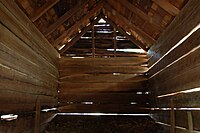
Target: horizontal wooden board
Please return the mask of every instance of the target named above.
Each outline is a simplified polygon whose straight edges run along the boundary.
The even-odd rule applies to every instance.
[[[11,53],[14,58],[18,58],[16,57],[21,58],[17,60],[24,60],[28,63],[34,66],[40,67],[43,71],[47,71],[48,72],[56,77],[58,76],[58,73],[57,68],[45,60],[39,55],[34,51],[33,50],[33,49],[28,46],[16,36],[5,27],[2,25],[0,25],[1,30],[0,33],[3,36],[0,36],[1,41],[1,51],[5,53],[4,54],[8,54],[7,56]],[[3,59],[3,54],[2,56]],[[14,44],[16,45],[13,45]]]
[[[55,82],[48,82],[43,80],[43,81],[40,80],[36,78],[31,75],[28,75],[14,69],[12,69],[6,66],[3,66],[1,63],[0,68],[0,78],[4,79],[15,80],[15,81],[27,83],[38,86],[50,89],[51,90],[56,90],[54,89],[58,87],[58,83],[55,84]]]
[[[70,113],[101,113],[147,113],[150,111],[147,108],[143,107],[138,107],[133,105],[123,104],[94,104],[90,105],[78,104],[74,104],[70,105],[69,103],[69,105],[61,107],[58,108],[59,112]]]
[[[149,62],[149,64],[150,66],[156,62],[160,58],[177,43],[185,36],[196,26],[200,23],[200,16],[197,14],[200,14],[200,7],[198,6],[200,3],[200,1],[196,0],[192,0],[194,1],[189,1],[186,5],[169,26],[166,31],[163,32],[156,43],[156,44],[151,47],[148,53],[150,57],[152,57]]]
[[[185,108],[199,108],[200,106],[200,92],[191,92],[193,93],[188,93],[180,94],[173,96],[174,106],[174,107]],[[158,106],[163,107],[170,107],[170,98],[172,97],[165,97],[161,98],[157,98],[156,101]]]
[[[65,67],[64,69],[60,70],[59,69],[60,75],[61,77],[70,75],[79,74],[107,74],[105,73],[111,74],[115,73],[130,74],[140,74],[145,73],[148,69],[147,67],[139,66],[89,66],[91,67],[87,66],[76,66],[72,67]]]
[[[146,75],[129,74],[120,74],[120,75],[116,73],[113,74],[81,74],[66,76],[60,77],[60,80],[59,80],[62,84],[62,82],[79,83],[111,83],[115,82],[113,83],[120,82],[135,82],[144,81],[148,79],[144,76]]]
[[[51,104],[53,103],[57,103],[56,95],[55,94],[53,95],[37,94],[29,92],[22,92],[15,90],[10,91],[8,90],[0,90],[1,95],[0,96],[0,104],[32,104],[30,103],[35,104],[37,99],[40,100],[41,103],[47,103]]]
[[[145,91],[147,87],[146,84],[146,82],[138,82],[134,83],[61,83],[60,86],[60,94],[70,92],[102,92],[119,92],[130,91],[128,92],[135,91]]]
[[[37,95],[44,95],[53,96],[57,95],[57,90],[54,89],[56,88],[47,88],[35,85],[32,84],[19,81],[17,81],[10,79],[0,78],[0,91],[13,91],[25,93],[31,93]]]
[[[0,114],[6,114],[11,113],[15,114],[15,113],[17,114],[27,112],[33,112],[35,109],[35,103],[27,104],[18,104],[20,103],[15,104],[9,103],[5,103],[7,104],[0,104]],[[48,101],[48,103],[42,102],[41,104],[42,108],[45,107],[51,108],[57,106],[57,103],[53,102],[49,103]]]
[[[151,69],[148,71],[148,75],[151,76],[162,69],[166,67],[166,66],[180,58],[182,56],[183,56],[193,49],[195,49],[195,47],[198,47],[200,43],[200,37],[199,39],[200,34],[200,30],[198,30],[194,33],[185,41],[179,46],[166,56]]]
[[[19,38],[24,41],[31,47],[41,55],[43,56],[43,58],[55,65],[57,65],[58,53],[45,38],[42,34],[26,16],[22,11],[17,5],[16,3],[10,0],[8,1],[1,1],[0,5],[2,14],[1,15],[1,22],[9,28],[14,34],[18,35]]]
[[[114,104],[119,103],[130,104],[132,102],[136,102],[136,104],[141,104],[145,105],[148,100],[148,98],[151,98],[148,95],[142,94],[139,95],[135,93],[60,93],[59,96],[59,102],[63,103],[72,102],[79,102],[77,103],[84,102],[102,103],[116,103]]]
[[[200,63],[200,48],[197,49],[197,50],[191,53],[187,56],[161,72],[157,75],[151,79],[150,78],[150,83],[152,83],[155,85],[151,87],[155,89],[157,90],[157,95],[161,95],[179,91],[190,89],[197,87],[199,87],[200,83],[199,81]]]
[[[0,60],[0,64],[1,64],[7,68],[17,71],[20,73],[22,73],[24,75],[29,75],[27,76],[34,78],[32,79],[37,79],[44,82],[49,81],[55,86],[56,83],[57,85],[57,77],[49,72],[42,69],[40,66],[36,65],[29,60],[28,60],[22,56],[21,56],[14,51],[12,51],[9,49],[4,49],[5,47],[1,45],[0,44],[0,48],[3,48],[0,51],[0,56],[1,54]],[[6,51],[1,51],[4,50]]]
[[[81,59],[65,58],[61,58],[60,62],[59,60],[60,65],[60,69],[65,68],[67,66],[85,66],[83,65],[90,66],[95,66],[93,65],[100,66],[117,66],[124,65],[128,66],[139,65],[147,63],[147,59],[146,58],[132,57],[117,57],[115,58],[85,58]]]

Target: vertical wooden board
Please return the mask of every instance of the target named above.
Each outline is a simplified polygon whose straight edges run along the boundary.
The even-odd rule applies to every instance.
[[[194,130],[196,130],[200,131],[200,126],[199,122],[200,118],[200,111],[199,110],[197,111],[190,111],[192,112],[193,126]]]
[[[188,129],[188,122],[187,115],[187,111],[179,111],[175,110],[175,126],[183,127]],[[155,121],[165,123],[170,125],[170,110],[164,110],[162,111],[163,110],[153,113],[153,116],[152,116]]]

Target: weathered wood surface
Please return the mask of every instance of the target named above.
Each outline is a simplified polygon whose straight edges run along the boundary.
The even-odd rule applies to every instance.
[[[128,92],[135,91],[145,91],[147,87],[146,84],[146,82],[142,82],[128,83],[65,83],[65,82],[60,84],[60,91],[61,93],[74,92],[121,92],[130,91]]]
[[[95,113],[99,112],[104,113],[117,113],[115,112],[120,113],[147,113],[150,111],[144,107],[139,107],[134,105],[126,104],[90,104],[92,105],[84,104],[71,104],[61,107],[58,108],[59,112],[61,112],[68,113],[66,112],[72,113],[70,112],[79,113],[89,113],[87,112],[91,113]]]
[[[149,83],[151,84],[150,89],[154,91],[155,97],[161,95],[169,94],[186,90],[192,89],[200,86],[200,76],[199,78],[200,72],[200,41],[199,37],[200,33],[199,29],[196,31],[180,45],[163,58],[156,64],[148,70],[149,78],[150,76]],[[189,1],[180,14],[176,17],[174,21],[158,40],[157,44],[152,47],[149,52],[152,57],[150,59],[150,67],[154,63],[168,51],[172,47],[178,42],[196,26],[200,21],[200,17],[195,15],[199,14],[200,10],[199,6],[196,5],[200,2],[195,0],[193,1]],[[196,93],[184,94],[178,95],[174,97],[174,103],[175,107],[199,107],[199,95],[197,91]],[[157,98],[156,101],[158,107],[170,107],[169,103],[164,101],[169,101],[169,97],[164,97],[162,98]]]
[[[174,16],[178,15],[180,12],[180,10],[169,2],[167,1],[153,0],[152,1],[158,5],[170,14]]]
[[[78,66],[72,67],[71,66],[67,67],[63,68],[65,69],[59,70],[61,78],[62,77],[68,75],[76,74],[93,73],[111,73],[109,74],[115,73],[119,73],[134,74],[138,74],[145,73],[147,70],[147,68],[142,66]],[[89,68],[91,69],[88,69]]]
[[[191,93],[179,94],[173,97],[174,101],[174,105],[175,107],[184,108],[194,108],[192,107],[199,108],[200,106],[200,92],[193,92]],[[161,107],[168,107],[170,106],[168,100],[169,102],[169,98],[171,97],[165,97],[161,98],[157,98],[156,100],[156,104],[160,106]]]
[[[156,91],[157,89],[157,95],[169,94],[170,93],[185,90],[194,88],[199,87],[200,79],[200,47],[199,49],[189,55],[176,63],[170,67],[160,73],[152,79],[151,78],[150,82],[152,81],[156,84],[153,86]]]
[[[151,57],[149,64],[150,65],[154,64],[160,58],[180,40],[185,36],[196,26],[200,23],[200,6],[199,8],[200,1],[198,0],[192,0],[194,1],[189,1],[179,14],[162,34],[157,41],[151,48],[149,52],[149,56]]]
[[[102,15],[99,15],[96,20],[93,20],[90,25],[83,28],[81,32],[82,33],[80,33],[77,35],[68,43],[60,50],[60,54],[63,54],[65,52],[77,42],[88,30],[92,28],[92,26],[98,22],[100,20],[101,16]]]
[[[126,31],[122,28],[120,26],[116,26],[118,25],[112,21],[108,18],[104,18],[106,21],[110,23],[113,27],[117,28],[118,31],[125,36],[134,44],[146,51],[149,49],[142,43],[133,36],[127,35]]]
[[[71,27],[60,36],[53,42],[54,47],[55,46],[62,42],[63,40],[66,36],[70,37],[71,36],[73,32],[77,30],[77,27],[81,27],[79,26],[83,24],[82,23],[86,21],[91,18],[91,17],[95,15],[95,13],[97,13],[102,8],[103,4],[104,3],[100,2],[92,8],[85,16],[80,19],[82,20],[80,20]]]
[[[76,83],[117,83],[115,82],[125,83],[138,82],[147,80],[147,77],[143,75],[126,74],[115,75],[111,74],[78,74],[76,75],[72,75],[60,77],[60,82],[63,83],[61,82]]]
[[[29,111],[33,111],[35,104],[37,98],[41,101],[41,106],[53,106],[57,105],[57,100],[58,76],[59,76],[58,69],[58,53],[49,43],[26,16],[19,8],[14,1],[9,0],[7,1],[0,1],[1,20],[0,29],[0,91],[1,95],[0,96],[1,105],[0,112],[7,113]]]
[[[51,45],[46,39],[39,31],[34,25],[16,4],[16,3],[10,0],[6,1],[1,1],[0,6],[1,13],[1,17],[0,19],[3,25],[4,25],[11,31],[27,44],[30,47],[39,54],[46,60],[53,64],[53,65],[57,65],[58,53]]]
[[[160,62],[150,69],[148,73],[150,77],[151,76],[153,75],[157,72],[161,70],[171,63],[172,63],[183,56],[185,56],[188,52],[193,50],[194,49],[198,48],[200,44],[200,37],[199,39],[200,34],[200,30],[198,30],[194,33],[185,41],[179,46],[166,56],[161,60],[160,61]]]
[[[131,29],[132,29],[139,35],[148,43],[152,44],[155,43],[155,39],[153,38],[142,30],[140,29],[132,23],[130,23],[130,21],[122,15],[108,4],[106,3],[105,2],[103,9],[104,7],[105,11],[109,12],[108,18],[109,16],[111,20],[113,19],[113,21],[114,21],[116,18],[118,22],[121,23],[125,24],[126,25]],[[113,18],[115,18],[114,20]]]
[[[59,2],[61,0],[50,0],[48,1],[43,5],[32,12],[29,17],[32,22],[34,22],[40,17],[44,14],[51,8]]]
[[[91,65],[102,66],[115,66],[119,65],[132,66],[139,65],[147,63],[148,59],[146,58],[130,57],[119,57],[121,58],[117,57],[119,58],[87,58],[77,59],[67,58],[63,58],[59,61],[60,63],[60,69],[64,68],[66,66],[72,66],[85,65],[89,65],[93,66]]]
[[[182,128],[186,128],[186,130],[189,130],[188,119],[187,112],[188,112],[187,110],[177,111],[176,109],[175,114],[175,126],[182,127]],[[155,121],[160,122],[167,124],[170,124],[170,111],[160,111],[156,113],[152,116]],[[190,111],[192,115],[193,123],[193,129],[197,131],[198,130],[200,130],[199,121],[200,115],[200,111]],[[189,133],[189,131],[187,132]]]
[[[71,9],[63,15],[57,20],[47,28],[46,29],[45,33],[44,31],[44,36],[46,36],[46,37],[51,34],[54,30],[60,26],[67,20],[71,17],[81,9],[83,9],[85,7],[89,0],[87,0],[85,1],[79,5],[79,4]]]
[[[151,98],[148,95],[142,94],[139,95],[135,93],[66,93],[62,93],[59,95],[60,101],[61,102],[65,103],[70,102],[78,103],[83,102],[90,102],[102,104],[121,104],[131,104],[131,102],[137,102],[134,104],[138,104],[141,105],[141,104],[145,105],[148,98]]]
[[[144,74],[148,68],[140,65],[146,64],[147,58],[134,57],[132,58],[122,58],[118,57],[108,58],[85,58],[81,59],[65,58],[64,57],[60,59],[59,72],[60,72],[59,93],[60,109],[63,109],[68,112],[73,111],[77,112],[77,110],[85,112],[117,112],[117,113],[125,111],[125,107],[126,109],[133,101],[139,107],[147,106],[148,96],[143,93],[148,90],[146,90],[147,86],[146,81],[147,80]],[[79,104],[87,101],[96,103],[101,105],[96,105],[86,106]],[[144,92],[140,95],[136,94],[136,92]],[[68,105],[70,101],[74,103],[72,105]],[[140,109],[138,110],[145,111],[145,109]],[[114,105],[107,105],[112,103]],[[66,110],[67,107],[70,110]],[[113,108],[111,109],[105,109],[107,108]]]
[[[160,22],[155,20],[157,19],[152,19],[152,16],[150,16],[145,13],[140,9],[133,4],[131,3],[127,0],[116,0],[119,2],[128,9],[138,16],[150,24],[148,25],[158,30],[163,30],[163,27],[157,22]]]

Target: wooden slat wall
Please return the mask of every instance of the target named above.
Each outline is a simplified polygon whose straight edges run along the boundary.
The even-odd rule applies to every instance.
[[[58,75],[59,77],[57,61],[59,56],[56,50],[55,50],[26,16],[19,8],[14,1],[8,0],[9,1],[0,0],[0,10],[1,14],[0,19],[0,79],[0,112],[3,113],[13,112],[30,111],[34,111],[36,99],[40,99],[41,106],[55,106],[57,103]]]
[[[158,96],[175,93],[182,91],[200,87],[200,33],[200,29],[199,29],[193,33],[184,41],[177,47],[174,49],[172,51],[170,49],[172,48],[193,29],[200,24],[200,6],[199,8],[200,1],[196,0],[191,0],[187,4],[180,13],[174,20],[171,24],[158,40],[155,45],[152,46],[148,52],[150,58],[149,62],[150,70],[148,71],[150,88],[148,88],[152,91],[155,98],[154,103],[154,107],[159,108],[170,108],[170,99],[172,96],[168,96],[160,98]],[[173,96],[174,107],[178,109],[175,112],[175,125],[186,128],[187,130],[179,132],[188,132],[188,120],[186,120],[187,116],[186,111],[180,111],[179,108],[193,108],[200,107],[200,98],[199,96],[200,92],[194,92],[190,93],[183,93]],[[156,120],[164,123],[170,124],[170,112],[161,110],[159,113],[153,114],[160,119]],[[192,111],[194,127],[194,130],[200,130],[199,127],[194,126],[200,121],[196,117],[200,116],[200,111],[196,111],[195,114]]]
[[[60,111],[63,112],[77,111],[90,112],[113,112],[117,113],[127,112],[131,113],[135,107],[135,111],[142,111],[142,109],[136,107],[143,107],[149,106],[147,104],[149,97],[145,92],[147,91],[145,72],[147,71],[147,67],[142,65],[147,64],[147,59],[142,57],[124,57],[102,58],[91,58],[75,59],[71,58],[61,57],[59,66],[60,78],[59,93]],[[85,106],[83,102],[93,102],[93,104]],[[130,104],[131,102],[135,102],[136,106]],[[138,94],[135,92],[141,92],[144,94]],[[130,110],[125,111],[129,106]],[[108,108],[114,108],[112,109],[106,109]]]

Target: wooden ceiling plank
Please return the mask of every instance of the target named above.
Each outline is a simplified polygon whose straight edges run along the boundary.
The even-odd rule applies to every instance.
[[[150,27],[151,25],[154,29],[159,30],[164,30],[164,29],[161,25],[160,27],[160,23],[157,22],[159,21],[156,21],[149,16],[137,7],[131,3],[127,0],[116,0],[119,2],[123,5],[128,9],[133,12],[133,13],[137,15],[144,20],[150,24]]]
[[[145,41],[151,44],[154,44],[156,40],[148,34],[138,27],[132,23],[117,11],[110,6],[109,4],[105,3],[104,5],[104,9],[109,12],[116,18],[120,21],[124,23],[130,28],[134,30],[137,34],[143,38],[144,38]]]
[[[48,0],[45,4],[32,12],[29,17],[32,22],[34,22],[38,19],[44,14],[51,8],[61,0]]]
[[[78,30],[76,29],[81,26],[83,23],[84,22],[90,18],[96,13],[101,10],[103,6],[103,2],[101,0],[100,3],[99,1],[95,7],[94,7],[84,16],[76,23],[72,26],[60,36],[53,42],[54,47],[55,46],[62,42],[63,40],[67,35],[69,38],[72,34],[74,30]]]
[[[176,7],[170,3],[166,0],[152,0],[154,3],[158,5],[163,9],[173,16],[175,16],[179,14],[180,12],[180,10]]]
[[[148,50],[148,47],[147,47],[132,36],[127,34],[124,29],[123,29],[115,24],[112,20],[108,18],[103,18],[108,22],[114,27],[122,34],[128,38],[129,40],[140,48],[146,51]]]
[[[79,11],[79,10],[84,8],[88,2],[90,0],[87,0],[85,1],[79,5],[76,5],[75,7],[68,11],[62,16],[47,28],[47,30],[43,33],[45,37],[46,37],[51,34],[54,30],[63,24],[64,22],[70,18]]]
[[[101,17],[101,16],[100,14],[96,20],[95,20],[88,26],[83,29],[82,32],[75,37],[67,44],[60,50],[60,54],[62,54],[77,42],[81,37],[82,36],[89,30],[91,29],[94,24],[98,22]]]

